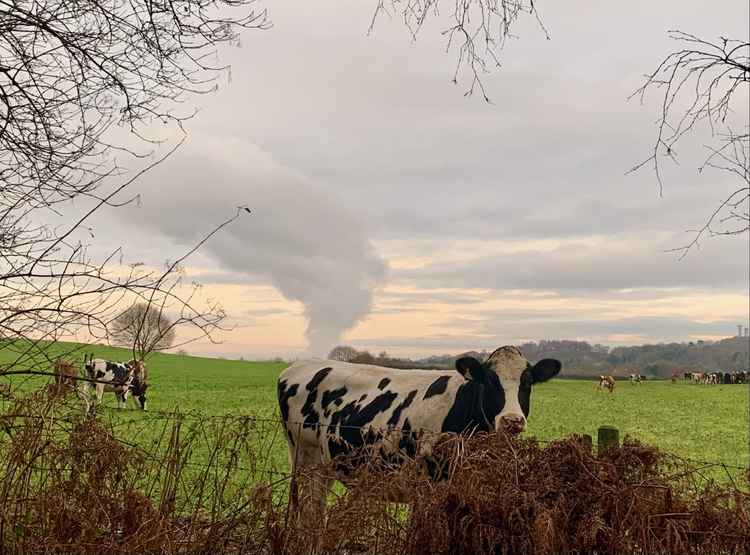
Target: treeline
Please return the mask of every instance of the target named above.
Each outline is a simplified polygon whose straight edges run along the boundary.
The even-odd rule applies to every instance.
[[[621,376],[633,373],[654,377],[669,378],[673,373],[747,370],[750,362],[750,339],[735,337],[716,341],[699,341],[683,343],[664,343],[612,348],[598,344],[593,345],[583,341],[559,340],[545,340],[523,343],[519,347],[524,356],[532,362],[544,358],[556,358],[562,362],[565,374],[570,377],[579,376],[584,377],[606,373]],[[349,346],[338,346],[329,353],[329,359],[399,368],[453,369],[456,359],[465,356],[473,356],[481,361],[491,353],[487,351],[470,351],[457,354],[448,354],[413,360],[391,356],[385,351],[375,355],[366,350],[361,351]]]

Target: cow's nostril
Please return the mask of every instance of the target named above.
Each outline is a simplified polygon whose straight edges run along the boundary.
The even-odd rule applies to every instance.
[[[501,421],[503,428],[507,433],[516,434],[520,433],[524,430],[525,426],[524,419],[516,417],[503,417]]]

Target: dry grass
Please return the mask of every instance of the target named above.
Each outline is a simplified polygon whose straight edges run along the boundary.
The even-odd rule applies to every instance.
[[[0,551],[7,553],[251,553],[302,554],[318,550],[325,553],[440,554],[487,553],[744,554],[750,551],[750,498],[745,484],[720,485],[704,477],[701,467],[631,441],[599,458],[576,436],[547,444],[492,435],[445,439],[432,453],[448,478],[437,483],[429,479],[419,461],[408,461],[398,473],[374,464],[362,470],[353,485],[329,504],[326,524],[295,521],[286,500],[290,476],[274,472],[264,455],[272,431],[249,419],[192,420],[180,415],[150,421],[162,428],[159,441],[147,446],[126,444],[117,438],[111,423],[81,414],[80,406],[40,392],[9,405],[0,422]],[[385,502],[395,496],[407,497],[408,507]]]

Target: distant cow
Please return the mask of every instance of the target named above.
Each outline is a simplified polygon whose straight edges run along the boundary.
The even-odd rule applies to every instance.
[[[429,471],[435,470],[429,459],[431,447],[442,433],[472,434],[477,431],[505,431],[512,434],[523,432],[529,412],[532,386],[549,380],[561,371],[561,362],[545,358],[532,366],[516,347],[506,346],[495,350],[483,363],[470,356],[457,359],[455,373],[426,370],[404,370],[334,361],[299,361],[287,368],[278,378],[278,396],[280,411],[288,443],[290,461],[294,469],[313,468],[322,464],[332,466],[337,479],[346,480],[366,459],[356,455],[369,446],[377,446],[381,453],[397,454],[403,451],[424,461]],[[324,510],[326,493],[330,485],[330,477],[306,482],[309,489],[306,497],[318,511]]]
[[[52,391],[57,395],[63,395],[76,389],[77,381],[76,377],[79,377],[79,370],[74,364],[61,359],[57,359],[54,365],[54,383],[52,386]]]
[[[629,377],[630,383],[633,384],[637,383],[639,384],[644,380],[644,376],[643,376],[639,374],[630,374]]]
[[[613,393],[615,386],[616,382],[614,376],[600,375],[599,378],[598,387],[597,385],[598,390],[607,390],[611,393]]]
[[[146,390],[148,386],[146,382],[146,370],[143,362],[132,360],[125,363],[108,361],[101,359],[93,359],[93,355],[85,364],[86,377],[91,381],[86,383],[85,398],[89,397],[88,393],[93,385],[96,393],[96,404],[100,405],[105,391],[111,391],[115,393],[118,403],[118,408],[124,408],[126,402],[131,394],[138,399],[141,410],[146,410]]]

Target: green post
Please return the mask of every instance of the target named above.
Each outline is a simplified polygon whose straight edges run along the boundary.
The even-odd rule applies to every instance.
[[[615,448],[619,446],[619,430],[613,426],[601,426],[598,430],[598,456],[600,456],[611,448]]]

